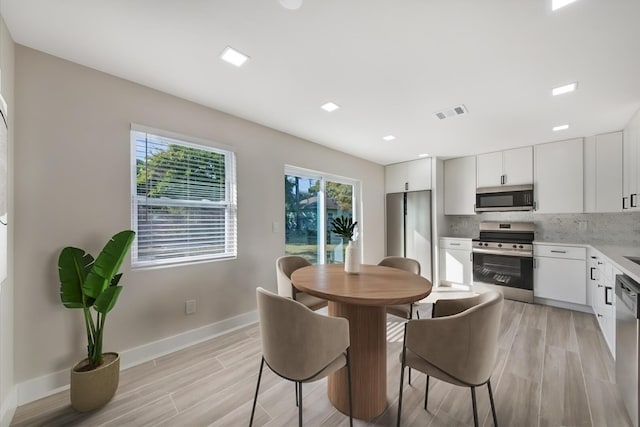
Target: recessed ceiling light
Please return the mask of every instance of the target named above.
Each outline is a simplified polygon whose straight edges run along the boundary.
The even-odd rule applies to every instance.
[[[225,61],[234,65],[238,67],[242,66],[249,58],[248,56],[236,50],[229,46],[227,46],[223,51],[220,57]]]
[[[551,129],[555,132],[556,131],[560,131],[565,130],[569,128],[569,125],[565,124],[566,125],[561,125],[553,127],[553,129]]]
[[[322,109],[328,112],[332,112],[340,108],[340,106],[332,102],[327,102],[321,106]]]
[[[575,91],[577,87],[577,82],[574,82],[569,84],[558,87],[552,89],[552,95],[555,96]]]
[[[280,4],[285,8],[291,10],[296,10],[300,8],[302,4],[302,0],[280,0]]]
[[[392,141],[396,139],[397,138],[393,135],[388,135],[383,137],[383,140],[388,141]]]
[[[417,156],[421,158],[428,157],[429,157],[429,154],[423,153],[421,154],[420,154]]]
[[[566,6],[578,0],[552,0],[552,11],[554,11],[561,8]]]

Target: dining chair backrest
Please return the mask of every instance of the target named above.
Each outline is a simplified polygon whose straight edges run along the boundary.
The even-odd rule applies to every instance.
[[[289,298],[279,296],[262,288],[257,288],[257,300],[263,355],[266,362],[273,371],[290,380],[300,381],[313,377],[325,368],[327,364],[339,357],[349,346],[349,321],[340,317],[329,317],[315,313],[304,305]]]
[[[385,266],[393,268],[399,269],[410,272],[419,276],[421,271],[420,263],[416,260],[409,258],[394,256],[390,256],[382,259],[378,264],[380,266]]]
[[[276,260],[277,283],[278,291],[278,295],[289,298],[293,298],[296,291],[291,282],[291,275],[297,269],[311,265],[312,264],[303,257],[288,255],[280,257]]]
[[[406,336],[406,345],[408,349],[429,361],[429,363],[445,372],[449,375],[468,384],[476,385],[485,383],[490,377],[494,368],[498,347],[498,339],[503,302],[503,297],[501,293],[496,291],[491,291],[457,301],[458,307],[465,306],[470,307],[461,312],[447,316],[430,319],[409,321],[407,325]],[[429,336],[430,340],[425,340],[425,336]]]

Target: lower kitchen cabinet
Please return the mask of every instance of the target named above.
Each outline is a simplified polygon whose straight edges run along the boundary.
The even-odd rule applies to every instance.
[[[473,278],[471,252],[472,244],[471,239],[441,238],[439,243],[440,249],[439,264],[440,284],[447,286],[462,286],[471,288]]]
[[[594,265],[590,266],[587,279],[590,285],[591,301],[591,305],[606,342],[615,360],[616,310],[615,292],[614,287],[616,274],[621,274],[609,260],[596,251],[590,251],[590,259],[595,261],[595,271],[593,269]]]
[[[583,305],[587,302],[587,294],[585,277],[586,267],[586,247],[570,247],[550,245],[534,245],[534,297],[543,298]]]

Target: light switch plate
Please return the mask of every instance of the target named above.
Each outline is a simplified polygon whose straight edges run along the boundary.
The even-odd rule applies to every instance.
[[[185,312],[187,315],[196,313],[196,300],[187,300],[185,303]]]

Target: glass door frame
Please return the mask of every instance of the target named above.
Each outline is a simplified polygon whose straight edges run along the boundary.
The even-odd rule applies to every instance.
[[[284,176],[295,176],[319,180],[319,189],[317,195],[318,207],[318,211],[322,213],[318,215],[316,238],[318,245],[318,249],[316,259],[317,264],[326,264],[326,248],[327,244],[326,239],[327,230],[326,207],[326,181],[349,185],[353,186],[352,197],[352,217],[354,221],[358,221],[357,229],[358,231],[358,240],[361,247],[363,239],[363,225],[360,219],[362,214],[361,199],[361,188],[360,181],[355,179],[308,169],[289,165],[285,165],[284,172]],[[359,254],[362,258],[362,249]]]

